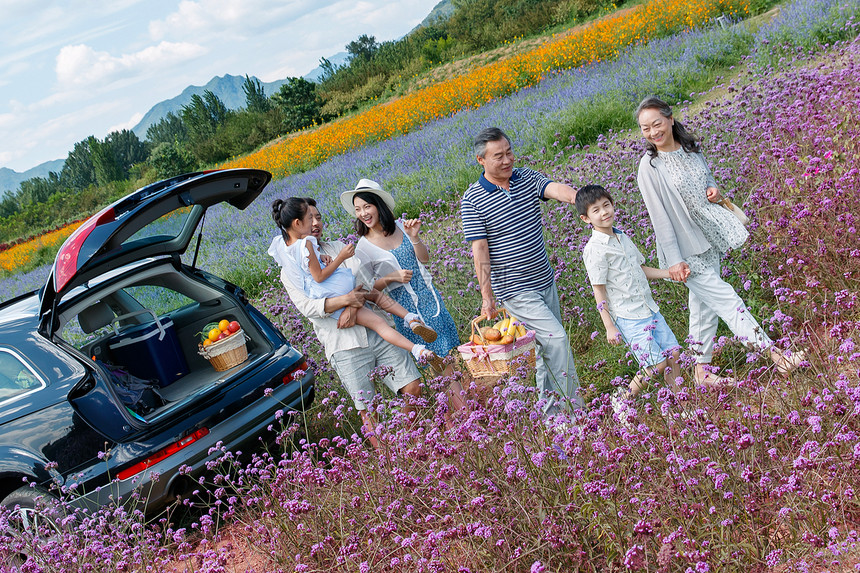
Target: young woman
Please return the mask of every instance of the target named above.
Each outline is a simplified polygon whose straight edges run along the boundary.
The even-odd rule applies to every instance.
[[[456,326],[439,293],[433,285],[431,276],[424,265],[429,262],[429,251],[420,238],[421,223],[418,219],[396,220],[393,214],[394,198],[375,182],[367,179],[361,179],[355,189],[341,194],[341,203],[348,212],[356,217],[354,228],[360,238],[356,247],[356,254],[372,268],[376,288],[383,289],[397,302],[411,312],[418,314],[425,323],[437,332],[438,338],[427,346],[439,356],[444,356],[459,344]],[[460,409],[464,406],[458,382],[450,388],[451,409]],[[411,340],[415,340],[415,334],[398,324],[398,331]],[[446,376],[454,370],[450,366],[446,371]]]
[[[309,298],[328,298],[346,294],[355,287],[355,279],[350,270],[340,266],[343,261],[355,255],[352,245],[343,249],[334,260],[321,260],[316,240],[311,234],[313,215],[306,200],[296,197],[285,200],[275,200],[272,204],[272,216],[281,231],[285,249],[279,249],[277,236],[269,250],[282,266],[290,269],[290,274],[296,287],[302,289]],[[424,360],[439,372],[443,371],[441,358],[419,342],[409,340],[391,326],[381,317],[365,306],[356,312],[356,323],[373,330],[389,343],[409,351],[419,360]],[[408,323],[420,319],[416,314],[407,312],[401,305],[395,303],[382,293],[372,291],[366,296],[386,311],[401,317]],[[425,326],[427,337],[435,339],[435,333]]]
[[[670,106],[652,95],[641,102],[635,112],[645,142],[646,152],[638,167],[638,184],[654,228],[660,267],[668,269],[671,279],[681,281],[689,273],[685,283],[689,290],[689,334],[698,353],[695,375],[697,383],[704,385],[721,385],[734,381],[717,375],[708,367],[712,361],[713,345],[719,319],[724,320],[734,335],[761,350],[768,350],[779,372],[785,375],[797,368],[804,358],[803,352],[784,354],[778,351],[732,287],[721,278],[720,261],[726,251],[740,247],[747,240],[748,232],[735,216],[720,203],[723,199],[700,148],[700,144],[673,116]]]

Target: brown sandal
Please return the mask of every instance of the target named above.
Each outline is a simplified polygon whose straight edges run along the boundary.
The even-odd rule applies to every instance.
[[[437,332],[433,329],[425,324],[420,318],[415,318],[410,321],[409,324],[410,329],[427,343],[433,343],[437,338]]]

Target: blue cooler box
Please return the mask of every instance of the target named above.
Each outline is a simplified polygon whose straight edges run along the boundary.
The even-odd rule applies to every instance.
[[[161,387],[168,386],[179,378],[189,373],[189,368],[181,350],[172,320],[168,318],[160,318],[155,322],[134,326],[117,335],[110,340],[109,345],[113,362],[124,367],[133,375],[145,379],[156,379]]]

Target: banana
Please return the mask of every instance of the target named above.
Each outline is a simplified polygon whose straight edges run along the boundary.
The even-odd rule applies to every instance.
[[[499,330],[502,335],[506,334],[510,324],[510,318],[506,318],[496,323],[493,327]]]
[[[506,334],[510,335],[515,339],[519,337],[519,325],[518,321],[515,317],[511,316],[509,320],[509,326],[508,330]]]

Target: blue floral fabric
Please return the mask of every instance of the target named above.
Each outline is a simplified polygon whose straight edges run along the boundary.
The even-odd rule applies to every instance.
[[[389,295],[410,312],[419,313],[426,324],[437,332],[438,336],[434,343],[426,344],[419,336],[415,335],[403,320],[395,320],[397,330],[411,341],[418,344],[424,344],[437,355],[444,356],[459,344],[457,329],[452,317],[445,307],[442,297],[438,290],[433,287],[436,297],[422,278],[414,250],[410,242],[404,233],[403,241],[398,247],[390,251],[396,258],[402,269],[414,272],[410,284],[417,296],[419,308],[415,308],[413,298],[404,286],[390,289]],[[435,316],[437,309],[437,298],[439,302],[439,314]]]

